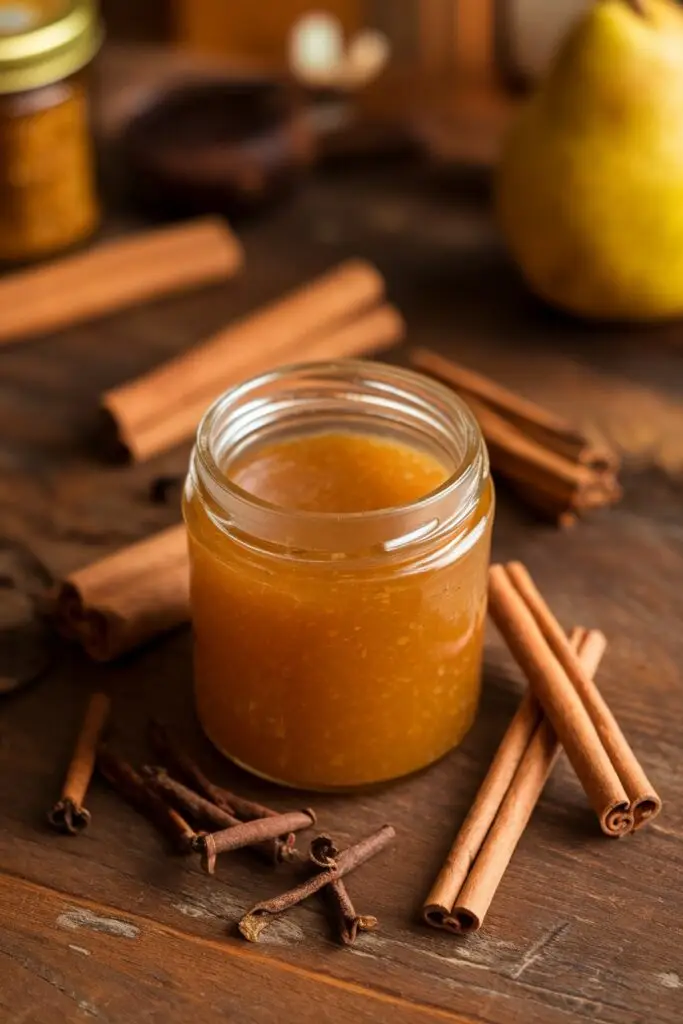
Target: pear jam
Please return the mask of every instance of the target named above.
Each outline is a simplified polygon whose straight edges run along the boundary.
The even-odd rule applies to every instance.
[[[446,390],[411,373],[369,364],[343,363],[291,371],[281,381],[264,378],[219,400],[203,423],[185,501],[191,563],[191,594],[195,641],[195,693],[200,720],[211,741],[228,756],[257,774],[294,786],[333,789],[387,780],[416,770],[439,758],[462,739],[472,723],[478,703],[493,497],[485,452],[476,424],[461,403]],[[444,407],[432,429],[450,432],[445,439],[420,437],[408,421],[402,429],[368,402],[367,412],[332,396],[350,386],[355,400],[398,400],[383,389],[388,379],[407,406],[406,421],[435,392]],[[211,460],[234,416],[253,425],[256,409],[263,415],[262,389],[278,407],[265,437],[234,438]],[[292,427],[277,420],[297,399],[301,404]],[[312,379],[324,396],[306,416]]]

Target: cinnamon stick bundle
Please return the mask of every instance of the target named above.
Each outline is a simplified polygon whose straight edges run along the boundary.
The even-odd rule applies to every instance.
[[[121,550],[71,574],[58,585],[49,602],[58,627],[64,635],[81,643],[88,654],[97,661],[111,660],[156,636],[189,620],[189,568],[185,527],[180,524]]]
[[[218,218],[203,218],[175,226],[148,231],[102,243],[96,247],[35,268],[9,275],[0,282],[0,344],[59,328],[118,310],[171,292],[194,287],[232,276],[243,264],[243,250],[225,221]]]
[[[105,393],[101,404],[115,423],[119,438],[133,459],[142,460],[193,436],[204,410],[225,390],[251,376],[275,368],[282,363],[346,357],[391,344],[402,335],[402,320],[393,308],[382,303],[384,283],[377,269],[361,260],[352,260],[224,329],[209,340],[134,381]]]
[[[616,503],[622,495],[616,475],[619,467],[616,454],[605,446],[597,445],[571,423],[489,379],[426,348],[411,349],[410,358],[412,366],[450,386],[467,402],[479,423],[489,450],[492,468],[508,480],[526,503],[563,526],[571,525],[578,514],[588,510]]]
[[[481,925],[505,871],[561,750],[554,732],[531,691],[527,691],[505,734],[482,785],[423,907],[424,920],[432,926],[456,933],[477,930]],[[575,629],[569,642],[577,652],[585,671],[592,677],[596,672],[606,646],[605,638],[600,632]]]
[[[638,762],[602,696],[584,669],[558,623],[522,565],[514,563],[507,566],[493,565],[489,572],[489,612],[561,741],[606,834],[620,837],[655,817],[661,809],[661,801]]]

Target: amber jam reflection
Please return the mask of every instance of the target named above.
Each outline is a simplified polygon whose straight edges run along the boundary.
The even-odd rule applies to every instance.
[[[264,378],[222,399],[202,424],[185,500],[191,559],[197,711],[206,733],[225,754],[255,772],[291,786],[341,788],[395,778],[431,763],[460,741],[474,719],[479,695],[492,498],[485,451],[472,417],[447,391],[407,372],[371,364],[343,363],[328,367],[307,367]]]

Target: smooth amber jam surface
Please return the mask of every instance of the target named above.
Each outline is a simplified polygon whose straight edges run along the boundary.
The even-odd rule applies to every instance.
[[[223,752],[250,770],[285,784],[315,788],[339,788],[381,781],[407,774],[432,762],[460,741],[472,722],[478,702],[492,499],[488,481],[477,507],[454,536],[410,552],[382,551],[360,557],[337,551],[323,558],[250,544],[214,522],[196,490],[185,499],[190,544],[197,708],[206,733]],[[340,431],[303,434],[249,449],[225,468],[226,477],[240,488],[280,509],[341,516],[411,505],[446,482],[450,471],[435,455],[391,437]]]

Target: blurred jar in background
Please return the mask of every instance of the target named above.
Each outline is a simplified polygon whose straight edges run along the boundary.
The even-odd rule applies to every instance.
[[[87,237],[95,228],[99,219],[89,121],[85,70],[100,45],[102,34],[95,0],[0,0],[0,262],[25,262],[68,247]]]

